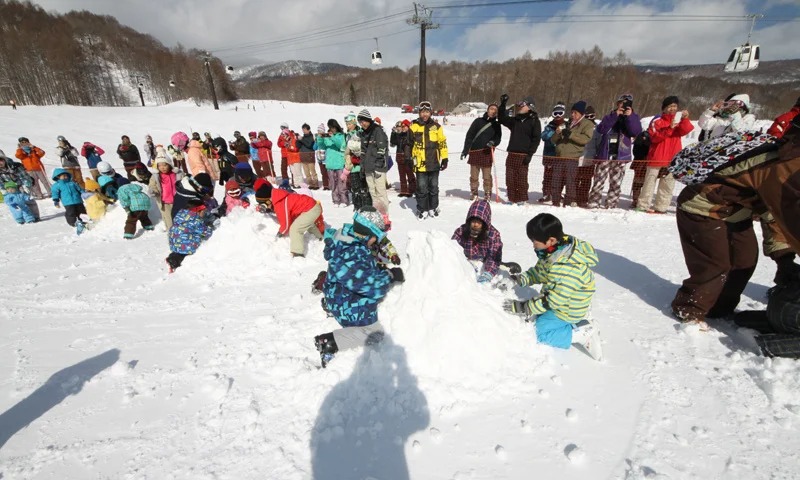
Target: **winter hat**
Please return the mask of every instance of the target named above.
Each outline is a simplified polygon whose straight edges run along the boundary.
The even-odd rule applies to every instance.
[[[106,175],[115,173],[113,168],[109,163],[105,161],[102,161],[97,164],[97,168],[100,173]]]
[[[738,94],[731,97],[731,101],[740,101],[743,103],[743,107],[749,114],[750,106],[750,98],[748,94]]]
[[[282,122],[280,125],[280,129],[282,130],[290,128],[287,122]]]
[[[355,123],[356,121],[356,116],[354,113],[350,112],[344,118],[345,123]]]
[[[225,190],[227,194],[233,197],[237,197],[241,195],[241,189],[239,183],[233,179],[229,179],[225,184]]]
[[[382,121],[381,121],[380,117],[375,116],[377,117],[374,118],[374,122],[378,124],[378,125],[382,125]]]
[[[60,142],[65,142],[66,144],[66,138],[64,136],[60,135],[57,137],[57,141]]]
[[[108,176],[100,176],[98,179],[98,185],[99,185],[101,189],[106,187],[109,184],[115,183],[114,179]]]
[[[402,122],[402,124],[403,126],[410,127],[411,123],[408,119],[404,119]]]
[[[596,114],[595,110],[593,106],[587,106],[585,111],[585,115],[594,115]]]
[[[196,188],[198,192],[210,195],[213,194],[213,183],[210,175],[204,172],[202,172],[192,177],[195,183],[198,188]]]
[[[587,104],[584,100],[579,100],[579,101],[573,104],[571,108],[571,111],[576,111],[583,115],[584,114],[586,113]]]
[[[84,181],[85,190],[88,191],[97,191],[101,188],[99,183],[93,179],[87,177]]]
[[[358,234],[367,237],[374,236],[381,240],[385,234],[385,223],[383,217],[374,207],[366,206],[357,211],[354,215],[353,220],[353,231]]]
[[[2,150],[0,150],[0,160],[7,160],[10,159],[6,156]]]
[[[6,183],[5,181],[4,188],[7,190],[13,188],[18,188],[18,184],[16,182],[12,181],[7,181]]]
[[[241,135],[240,131],[236,130],[238,131],[234,131],[233,135],[236,137],[241,136]]]
[[[240,175],[248,172],[253,175],[253,171],[249,163],[245,162],[239,162],[234,166],[234,170],[236,174]]]
[[[372,122],[374,121],[372,116],[370,112],[366,109],[362,109],[359,113],[357,117],[358,122],[366,120],[367,121]]]
[[[563,227],[559,219],[553,215],[548,213],[541,213],[536,216],[527,223],[526,228],[526,232],[529,239],[538,241],[544,243],[552,237],[560,240],[564,236],[563,231]]]
[[[552,112],[554,116],[563,116],[566,112],[566,107],[563,101],[559,101],[553,108]]]
[[[668,96],[664,98],[661,105],[662,111],[672,104],[680,105],[680,101],[678,97],[673,95],[674,96]]]
[[[267,136],[265,132],[263,131],[259,131],[258,133],[258,137],[262,137],[267,138]]]
[[[535,110],[535,104],[533,96],[525,96],[521,101],[517,103],[517,106],[521,106],[525,105],[529,107],[531,110]]]
[[[248,134],[249,138],[255,138],[257,137],[257,133],[254,131],[250,131]]]
[[[157,164],[166,164],[171,167],[175,167],[172,161],[166,154],[166,152],[163,146],[159,145],[156,149],[157,154],[154,162],[157,168]]]
[[[26,137],[19,137],[18,140],[19,143],[24,143],[29,142],[29,139]]]
[[[272,185],[267,181],[261,178],[259,178],[254,185],[255,193],[255,197],[258,202],[263,203],[271,198]]]
[[[326,126],[324,123],[320,123],[317,128],[317,132],[321,134],[326,132]]]

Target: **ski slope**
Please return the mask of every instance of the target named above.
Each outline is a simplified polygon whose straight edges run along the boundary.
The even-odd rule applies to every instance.
[[[393,288],[378,312],[389,333],[380,348],[343,352],[323,371],[312,338],[336,327],[310,292],[311,282],[325,266],[321,243],[309,238],[307,258],[290,258],[288,239],[276,239],[276,222],[245,210],[226,217],[212,238],[173,275],[166,272],[167,239],[161,226],[129,242],[122,239],[124,214],[119,208],[79,238],[49,201],[40,202],[44,222],[17,227],[5,207],[0,208],[0,286],[0,478],[252,479],[717,479],[787,479],[800,477],[800,368],[796,361],[758,357],[751,331],[712,321],[709,333],[680,327],[666,312],[685,271],[673,215],[653,216],[624,210],[608,211],[493,204],[493,222],[503,235],[505,259],[529,267],[536,259],[523,225],[539,211],[558,214],[568,232],[592,243],[599,253],[593,316],[600,325],[606,361],[599,364],[577,350],[559,351],[537,344],[531,327],[502,311],[503,293],[474,283],[471,269],[449,238],[467,212],[468,170],[457,157],[471,119],[455,119],[446,127],[452,167],[442,174],[442,216],[420,222],[412,214],[415,201],[390,194],[393,228],[389,235],[401,253],[407,283]],[[280,123],[317,125],[331,117],[339,119],[356,107],[244,101],[214,111],[188,102],[149,108],[31,107],[0,111],[0,148],[12,157],[16,138],[23,135],[48,152],[61,134],[77,145],[89,140],[111,153],[124,133],[140,146],[147,132],[162,144],[177,130],[209,132],[231,138],[233,131],[265,130],[274,141]],[[739,308],[762,308],[776,267],[763,257]],[[332,207],[328,192],[317,191],[327,223],[337,226],[351,218],[351,210]],[[402,117],[396,108],[371,109],[388,127]],[[104,158],[119,167],[122,163],[109,153]]]

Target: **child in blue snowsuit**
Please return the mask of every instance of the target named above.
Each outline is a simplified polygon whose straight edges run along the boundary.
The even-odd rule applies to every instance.
[[[19,187],[16,182],[10,181],[4,184],[4,188],[6,192],[3,196],[4,202],[8,207],[14,219],[18,224],[33,223],[37,221],[34,214],[27,204],[33,199],[27,194],[19,191]]]
[[[207,239],[212,235],[213,229],[206,220],[207,207],[198,199],[191,199],[185,208],[180,210],[173,218],[173,224],[169,232],[169,244],[171,252],[166,260],[171,273],[180,266],[186,256],[194,254],[200,246],[201,242]]]
[[[63,204],[65,211],[65,217],[68,224],[72,227],[77,227],[79,234],[86,225],[80,218],[80,214],[87,214],[82,198],[83,189],[77,183],[72,180],[72,175],[62,168],[58,168],[53,171],[52,180],[55,182],[51,189],[52,198],[55,206],[58,207]]]
[[[403,271],[397,267],[389,269],[381,268],[378,260],[370,248],[385,237],[383,216],[373,208],[365,208],[355,213],[353,224],[345,224],[340,230],[328,229],[325,233],[324,257],[329,262],[327,275],[323,288],[324,296],[323,307],[343,328],[315,337],[315,345],[320,354],[324,368],[337,351],[354,348],[379,342],[383,336],[383,329],[378,322],[377,307],[393,282],[404,282]]]
[[[595,291],[595,281],[591,268],[597,265],[598,257],[593,247],[587,242],[564,234],[561,222],[553,214],[541,213],[527,223],[527,235],[532,242],[538,259],[537,264],[522,274],[512,276],[519,286],[542,284],[541,296],[525,301],[506,300],[504,307],[506,311],[527,318],[534,317],[538,342],[566,350],[573,344],[581,344],[594,359],[601,360],[602,356],[597,327],[586,319]]]
[[[146,231],[152,231],[154,227],[148,215],[151,203],[148,195],[142,191],[142,186],[138,183],[130,183],[120,187],[117,192],[119,203],[127,213],[127,217],[124,229],[124,239],[133,239],[136,232],[136,225],[139,221]]]

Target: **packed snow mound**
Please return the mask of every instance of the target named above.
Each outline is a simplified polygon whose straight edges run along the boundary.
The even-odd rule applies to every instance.
[[[488,394],[519,393],[520,388],[533,388],[530,376],[547,374],[550,348],[537,345],[532,325],[502,311],[503,296],[487,285],[478,285],[473,267],[466,259],[460,246],[442,231],[410,232],[404,265],[405,283],[393,289],[380,306],[379,317],[396,343],[405,347],[411,371],[418,375],[424,391],[442,394],[441,402],[451,402],[455,399],[479,401]],[[437,406],[437,399],[429,398],[432,405]]]

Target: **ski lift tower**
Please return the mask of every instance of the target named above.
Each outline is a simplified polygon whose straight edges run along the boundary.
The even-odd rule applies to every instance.
[[[421,45],[420,56],[419,73],[418,102],[427,101],[426,84],[426,65],[427,63],[425,54],[426,40],[426,31],[430,29],[437,29],[441,26],[432,22],[432,18],[433,10],[429,9],[418,3],[414,3],[414,8],[415,12],[413,17],[407,21],[408,24],[419,26],[421,35]]]

